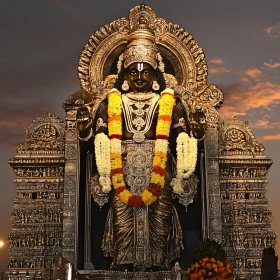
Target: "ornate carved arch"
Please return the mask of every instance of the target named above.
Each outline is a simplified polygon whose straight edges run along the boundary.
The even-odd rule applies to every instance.
[[[82,88],[89,91],[101,85],[103,80],[111,73],[112,69],[111,65],[117,60],[118,56],[122,53],[128,42],[127,37],[129,32],[136,26],[139,16],[143,16],[155,33],[156,37],[156,43],[162,56],[169,61],[174,70],[175,76],[179,84],[186,88],[189,83],[195,89],[207,84],[207,67],[203,51],[189,33],[178,25],[167,21],[161,18],[157,18],[155,13],[150,7],[143,5],[139,5],[130,10],[129,18],[121,18],[103,26],[90,36],[88,42],[84,47],[80,56],[78,71],[79,71],[79,77]]]

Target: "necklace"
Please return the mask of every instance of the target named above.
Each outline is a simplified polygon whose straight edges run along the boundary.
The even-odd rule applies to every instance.
[[[138,143],[144,142],[145,138],[145,133],[150,129],[155,111],[158,104],[159,98],[159,94],[150,93],[152,94],[143,94],[139,95],[133,94],[135,95],[127,94],[122,96],[122,100],[123,112],[126,123],[127,130],[133,134],[133,140]]]
[[[131,92],[129,93],[123,94],[123,96],[126,96],[131,99],[138,100],[145,100],[150,99],[156,95],[159,95],[153,92],[144,93],[140,92]]]

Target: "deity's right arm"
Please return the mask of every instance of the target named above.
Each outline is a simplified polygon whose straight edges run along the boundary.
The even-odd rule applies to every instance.
[[[95,129],[95,134],[101,133],[105,133],[103,134],[108,135],[108,106],[107,104],[102,107],[102,109],[96,115],[96,120],[94,124],[95,126],[94,131]]]
[[[78,135],[79,139],[83,142],[87,142],[89,140],[93,137],[93,132],[92,125],[93,127],[93,122],[89,109],[85,106],[83,105],[77,109],[76,119],[77,125]]]
[[[99,203],[100,194],[104,198],[104,194],[108,194],[111,189],[111,180],[110,175],[111,171],[110,164],[110,141],[108,137],[108,106],[104,101],[97,110],[94,119],[86,106],[82,106],[78,109],[77,114],[77,127],[79,135],[80,142],[82,149],[87,151],[92,150],[95,156],[94,155],[97,170],[95,171],[91,181],[91,188],[93,196],[95,201]]]
[[[107,105],[104,105],[99,111],[96,115],[94,121],[93,119],[90,112],[86,106],[81,106],[77,111],[77,126],[79,138],[82,142],[86,142],[93,138],[96,134],[101,133],[108,135],[108,128],[107,124],[108,116],[108,109]]]

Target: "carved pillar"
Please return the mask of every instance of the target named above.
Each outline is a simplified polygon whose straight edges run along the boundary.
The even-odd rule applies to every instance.
[[[208,237],[217,241],[220,242],[222,241],[222,233],[221,210],[220,188],[219,185],[219,174],[218,151],[219,146],[218,139],[218,126],[212,124],[207,126],[205,141],[206,151],[207,184],[208,206],[207,204],[208,220],[208,225],[209,232]]]
[[[220,242],[222,241],[222,233],[221,210],[220,188],[219,181],[219,114],[217,110],[221,104],[223,99],[223,95],[221,91],[213,85],[207,85],[198,89],[196,95],[199,99],[206,117],[206,130],[204,143],[205,147],[206,182],[205,198],[206,197],[204,209],[205,215],[204,216],[205,220],[204,225],[205,230],[204,234],[204,238],[210,238]]]
[[[63,256],[66,260],[72,263],[76,266],[77,262],[77,232],[78,214],[79,180],[79,150],[78,141],[76,127],[76,109],[72,106],[65,106],[64,108],[66,112],[66,127],[65,150],[65,155],[66,163],[65,161],[64,190],[64,199],[63,222],[63,251],[62,249]]]
[[[79,213],[82,210],[80,204],[85,205],[86,209],[85,218],[85,231],[83,234],[85,238],[83,247],[84,253],[84,262],[89,262],[89,257],[91,248],[89,239],[90,229],[88,221],[91,214],[89,210],[90,208],[90,195],[88,185],[86,187],[85,203],[79,201],[80,181],[80,149],[76,123],[76,118],[77,108],[82,104],[86,104],[89,106],[94,106],[93,95],[84,90],[80,90],[70,95],[65,101],[63,105],[66,112],[66,127],[65,150],[65,157],[66,161],[65,166],[64,202],[63,223],[63,257],[74,265],[76,269],[78,266],[78,240],[80,240],[78,235]]]

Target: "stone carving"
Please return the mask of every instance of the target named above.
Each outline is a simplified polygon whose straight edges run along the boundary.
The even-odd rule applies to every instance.
[[[257,278],[260,274],[262,253],[263,249],[271,246],[275,247],[275,235],[271,229],[272,214],[268,207],[268,201],[265,196],[267,180],[266,176],[273,161],[263,154],[264,149],[263,145],[256,140],[248,125],[248,122],[241,122],[235,118],[222,124],[220,137],[221,141],[219,162],[220,164],[220,184],[222,204],[223,240],[223,244],[227,252],[228,260],[235,266],[237,276],[244,277],[248,279],[253,272]]]
[[[75,238],[74,239],[74,234],[70,231],[64,231],[63,234],[63,246],[66,247],[70,247],[74,246]]]
[[[26,141],[18,146],[17,151],[17,155],[9,161],[15,173],[16,194],[14,210],[11,215],[12,229],[8,239],[10,257],[8,265],[8,271],[10,275],[16,274],[22,278],[27,274],[33,274],[35,268],[39,273],[44,267],[55,263],[62,250],[62,220],[63,184],[65,157],[64,158],[65,137],[64,124],[61,119],[49,113],[33,121],[29,127],[26,134]]]

